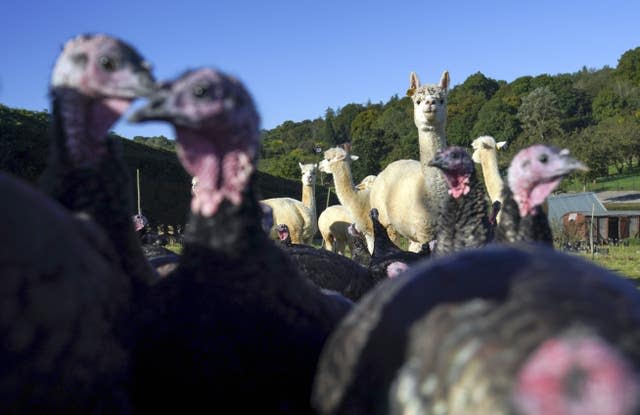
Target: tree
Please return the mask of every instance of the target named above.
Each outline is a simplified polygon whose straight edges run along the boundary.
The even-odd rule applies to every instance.
[[[615,72],[615,78],[622,80],[630,80],[635,87],[640,87],[640,47],[637,48],[626,51],[619,59]]]
[[[517,115],[522,124],[524,134],[530,138],[538,139],[542,142],[546,142],[550,141],[552,136],[561,134],[560,121],[560,117],[561,113],[558,107],[558,101],[556,96],[548,86],[536,88],[523,99]]]

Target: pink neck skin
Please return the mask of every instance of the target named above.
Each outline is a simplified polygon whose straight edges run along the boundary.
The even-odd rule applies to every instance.
[[[105,139],[110,127],[118,120],[131,104],[131,99],[107,98],[100,98],[92,99],[70,90],[66,90],[57,94],[59,108],[66,140],[66,147],[72,163],[77,167],[96,166],[107,154],[106,140]]]
[[[444,175],[449,187],[448,194],[452,196],[455,199],[457,199],[464,195],[468,194],[470,190],[469,182],[471,174],[457,175],[459,174],[450,174],[445,172]]]
[[[192,212],[207,217],[214,216],[223,200],[228,200],[235,205],[239,205],[242,201],[242,194],[245,189],[254,170],[254,155],[252,150],[242,147],[238,148],[230,144],[238,141],[226,139],[222,140],[214,140],[187,129],[177,129],[179,143],[177,147],[178,157],[189,174],[198,177],[198,185],[195,190],[191,205]]]
[[[516,403],[524,414],[544,414],[548,415],[577,414],[593,415],[600,414],[628,414],[638,408],[640,384],[632,369],[621,355],[605,341],[593,336],[571,339],[554,338],[546,341],[535,350],[519,372],[514,388]]]
[[[535,184],[531,187],[523,186],[517,186],[513,192],[514,198],[518,205],[521,217],[537,214],[536,207],[543,204],[546,199],[560,183],[561,177],[550,181]]]
[[[398,261],[397,261],[390,263],[387,267],[387,274],[388,278],[395,278],[408,269],[409,267],[406,263]]]

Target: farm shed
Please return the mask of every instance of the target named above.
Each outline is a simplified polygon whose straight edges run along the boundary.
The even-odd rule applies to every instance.
[[[552,224],[561,222],[564,215],[569,212],[588,212],[590,215],[593,208],[596,214],[603,214],[607,213],[607,210],[594,192],[583,192],[581,193],[568,193],[551,196],[547,199],[548,208],[547,212],[549,221]]]
[[[609,211],[602,213],[594,213],[593,217],[594,221],[594,240],[598,241],[607,240],[618,240],[640,236],[640,211]],[[562,217],[562,221],[563,227],[567,235],[584,240],[588,240],[590,231],[592,211],[578,211],[576,212],[567,212]]]

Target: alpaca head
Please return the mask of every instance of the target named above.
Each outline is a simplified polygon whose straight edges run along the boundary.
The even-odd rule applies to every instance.
[[[472,157],[474,162],[480,164],[484,155],[492,152],[495,153],[496,151],[506,147],[507,141],[496,142],[494,138],[490,136],[481,136],[472,141],[472,147],[474,151]]]
[[[325,151],[324,155],[324,159],[319,163],[319,170],[324,173],[333,174],[336,168],[340,164],[345,163],[349,163],[358,159],[360,157],[353,155],[349,154],[348,150],[342,147],[337,146],[329,149]]]
[[[563,177],[577,170],[589,170],[586,166],[571,156],[568,149],[561,150],[555,147],[541,144],[536,144],[522,150],[515,155],[509,167],[507,177],[508,185],[519,207],[521,217],[536,213],[535,208],[543,203],[550,194],[559,184]]]
[[[302,175],[301,176],[302,184],[305,186],[314,186],[316,182],[317,171],[318,169],[318,164],[316,163],[305,164],[299,163],[299,166],[301,170]]]
[[[446,124],[447,112],[447,96],[450,80],[448,71],[444,71],[438,84],[429,84],[421,85],[416,72],[411,72],[410,79],[410,86],[406,94],[412,98],[414,108],[414,121],[418,130],[425,131],[440,129],[444,130]]]
[[[370,188],[375,180],[377,176],[375,175],[368,175],[358,184],[354,187],[358,190],[366,190]]]

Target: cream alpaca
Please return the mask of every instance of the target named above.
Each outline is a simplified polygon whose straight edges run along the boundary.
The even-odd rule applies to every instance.
[[[481,164],[484,181],[487,192],[492,203],[496,201],[503,202],[503,196],[502,194],[504,183],[498,168],[497,151],[506,145],[506,141],[496,143],[495,139],[490,136],[482,136],[475,139],[472,143],[472,147],[474,150],[472,157],[475,163]],[[500,222],[500,214],[498,212],[497,221]]]
[[[320,171],[334,175],[333,176],[336,194],[342,205],[349,210],[351,217],[350,223],[355,223],[358,229],[365,233],[369,250],[372,251],[373,247],[373,238],[372,227],[369,215],[370,206],[369,203],[369,195],[370,189],[358,190],[354,187],[350,164],[352,160],[356,160],[359,157],[349,154],[349,146],[345,144],[345,148],[341,147],[334,147],[324,152],[325,159],[321,161],[319,167]]]
[[[302,175],[301,179],[302,183],[302,202],[292,198],[275,198],[265,199],[260,202],[272,208],[273,220],[273,225],[286,224],[289,229],[292,243],[299,244],[310,244],[318,229],[317,224],[315,189],[317,170],[317,164],[303,164],[299,163]],[[271,236],[274,240],[278,238],[277,234],[272,228]]]
[[[318,221],[318,227],[324,242],[325,249],[344,255],[347,245],[352,251],[351,240],[347,234],[347,229],[352,222],[351,215],[348,209],[340,204],[327,207],[319,216]],[[368,189],[371,185],[376,176],[371,175],[364,178],[355,188],[359,191]]]
[[[410,240],[409,250],[419,252],[423,244],[435,239],[435,222],[440,201],[446,194],[446,185],[439,169],[428,166],[428,162],[433,158],[438,150],[444,148],[447,144],[445,129],[447,113],[446,99],[450,81],[448,72],[444,71],[438,85],[421,85],[416,74],[412,72],[410,76],[410,86],[407,94],[412,97],[414,108],[414,122],[418,130],[420,160],[400,160],[390,163],[377,177],[370,191],[370,206],[378,209],[380,222],[387,228],[392,238],[396,232]]]

